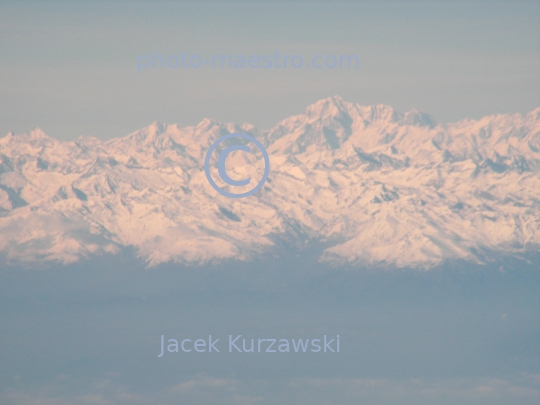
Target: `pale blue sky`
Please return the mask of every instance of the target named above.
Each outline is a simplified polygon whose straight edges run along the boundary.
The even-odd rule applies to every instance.
[[[154,121],[192,125],[207,117],[223,121],[250,122],[264,129],[291,115],[299,113],[316,100],[337,94],[364,105],[388,103],[401,112],[414,108],[428,111],[439,123],[496,113],[527,112],[540,105],[540,2],[406,2],[207,2],[159,3],[129,2],[9,2],[0,2],[0,137],[11,131],[24,132],[38,126],[55,138],[73,139],[83,134],[106,139],[125,135]],[[195,70],[150,69],[137,74],[137,55],[154,52],[166,54],[197,53],[208,57],[214,53],[248,54],[296,53],[308,57],[315,54],[358,54],[360,69],[214,70],[208,67]]]

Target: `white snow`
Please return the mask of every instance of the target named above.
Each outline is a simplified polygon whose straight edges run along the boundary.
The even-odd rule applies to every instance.
[[[437,126],[426,113],[413,110],[403,115],[384,105],[366,107],[344,101],[337,95],[309,106],[304,114],[285,119],[269,131],[261,131],[249,124],[220,123],[207,118],[193,128],[155,123],[132,134],[105,142],[88,136],[69,143],[56,140],[36,129],[27,134],[9,134],[0,140],[0,255],[2,260],[32,262],[52,260],[68,263],[96,254],[119,251],[122,246],[133,246],[151,266],[169,260],[187,263],[202,263],[230,258],[246,260],[273,246],[276,235],[292,240],[317,239],[330,243],[319,258],[336,263],[387,263],[399,266],[419,266],[428,268],[448,259],[485,260],[483,251],[517,254],[540,247],[540,108],[525,115],[505,114]],[[212,142],[227,133],[246,132],[260,139],[270,154],[271,169],[268,182],[256,195],[241,199],[229,199],[217,193],[208,183],[203,168],[204,155]],[[250,177],[255,185],[264,173],[260,153],[249,157],[243,153],[233,153],[226,166],[234,179]],[[232,191],[237,193],[251,189],[252,185]]]

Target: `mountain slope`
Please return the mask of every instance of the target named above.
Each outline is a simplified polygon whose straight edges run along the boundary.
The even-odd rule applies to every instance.
[[[38,129],[28,134],[9,134],[0,140],[0,254],[3,261],[36,263],[53,260],[67,263],[105,252],[119,252],[123,246],[133,247],[151,266],[169,260],[188,263],[204,263],[228,258],[246,260],[262,251],[276,248],[281,240],[298,247],[308,240],[322,240],[327,248],[320,252],[320,259],[334,262],[371,263],[429,267],[447,259],[488,260],[491,253],[514,254],[540,250],[540,108],[525,115],[505,114],[437,126],[427,114],[415,110],[400,115],[387,105],[366,107],[347,102],[336,96],[310,105],[303,114],[286,119],[268,131],[260,131],[251,125],[225,124],[206,119],[193,128],[155,123],[128,136],[107,141],[86,137],[67,143],[50,138]],[[234,200],[221,196],[208,183],[202,166],[206,152],[212,142],[227,133],[244,132],[259,138],[270,154],[271,169],[267,183],[256,195]],[[232,178],[260,180],[264,168],[260,153],[251,155],[234,152],[226,162]]]

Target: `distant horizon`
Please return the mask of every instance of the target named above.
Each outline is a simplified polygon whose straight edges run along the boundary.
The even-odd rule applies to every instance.
[[[346,100],[338,94],[323,98],[316,101],[306,106],[304,110],[281,119],[271,126],[264,128],[259,127],[250,122],[245,122],[223,121],[209,117],[204,117],[196,123],[180,126],[180,124],[175,122],[172,123],[155,120],[124,135],[113,136],[107,139],[103,139],[92,135],[80,135],[71,139],[66,139],[58,138],[43,129],[43,127],[37,126],[25,131],[20,132],[10,131],[0,136],[1,139],[9,135],[19,135],[28,134],[34,131],[39,130],[51,138],[66,142],[75,141],[80,137],[85,137],[94,138],[105,142],[109,140],[125,137],[130,135],[142,129],[147,128],[155,124],[170,126],[177,125],[180,129],[185,128],[195,127],[202,122],[206,120],[221,124],[251,125],[261,132],[269,131],[281,122],[289,118],[302,114],[309,107],[316,104],[321,101],[339,98],[345,102],[367,108],[372,107],[385,107],[393,109],[399,115],[415,112],[426,114],[433,120],[433,116],[429,111],[421,110],[414,107],[407,111],[398,111],[392,105],[386,104],[380,104],[364,105],[357,102]],[[434,126],[456,124],[465,121],[480,121],[485,118],[504,115],[519,115],[523,117],[540,109],[540,104],[531,110],[524,112],[504,112],[485,115],[478,118],[464,117],[456,121],[446,122],[434,122]]]

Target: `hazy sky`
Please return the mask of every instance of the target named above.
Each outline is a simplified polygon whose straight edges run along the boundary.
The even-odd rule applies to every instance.
[[[163,3],[125,2],[43,2],[5,1],[0,4],[0,136],[13,132],[25,132],[37,126],[55,138],[73,139],[81,135],[91,135],[105,139],[125,135],[154,121],[192,126],[206,116],[223,121],[250,122],[264,129],[291,115],[302,112],[306,106],[322,98],[338,94],[347,100],[367,105],[383,103],[391,105],[401,112],[416,108],[430,112],[437,122],[447,122],[495,113],[527,112],[540,105],[540,2],[390,2],[206,2]],[[357,54],[360,62],[358,69],[213,69],[209,66],[193,69],[147,69],[137,73],[137,56],[153,52],[164,54],[198,54],[207,59],[217,53],[236,55],[298,54],[308,59],[317,54]]]

